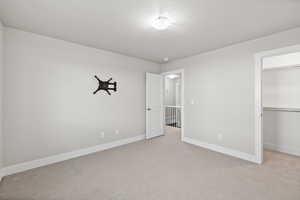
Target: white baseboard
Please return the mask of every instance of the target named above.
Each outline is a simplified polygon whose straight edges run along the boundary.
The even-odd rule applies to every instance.
[[[298,148],[283,146],[273,144],[269,143],[264,143],[264,148],[269,149],[271,150],[280,152],[289,154],[297,156],[300,156],[300,149]]]
[[[40,167],[52,164],[63,161],[82,156],[90,154],[112,148],[139,141],[145,139],[145,135],[140,135],[138,136],[137,136],[112,142],[82,149],[74,151],[51,156],[44,158],[31,161],[18,164],[6,167],[1,170],[3,172],[0,175],[6,176],[9,175],[21,172]]]
[[[191,144],[204,148],[217,152],[221,153],[235,157],[252,162],[256,163],[260,163],[257,160],[256,156],[254,155],[249,154],[231,149],[213,144],[202,142],[198,140],[187,137],[185,137],[181,140],[187,143]]]

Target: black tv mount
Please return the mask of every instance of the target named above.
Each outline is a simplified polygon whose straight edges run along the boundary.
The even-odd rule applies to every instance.
[[[94,76],[98,81],[98,88],[93,92],[94,96],[98,91],[102,90],[106,91],[109,95],[111,95],[110,91],[112,91],[116,92],[117,90],[117,82],[111,82],[112,80],[112,78],[108,79],[110,80],[104,81],[100,80],[96,75]]]

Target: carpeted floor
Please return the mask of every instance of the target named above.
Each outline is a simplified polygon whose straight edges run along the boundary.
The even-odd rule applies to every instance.
[[[0,185],[0,200],[7,200],[300,200],[300,158],[273,152],[266,152],[266,162],[262,165],[258,165],[180,142],[180,132],[175,128],[168,128],[167,134],[161,137],[124,146],[63,162],[6,177]]]

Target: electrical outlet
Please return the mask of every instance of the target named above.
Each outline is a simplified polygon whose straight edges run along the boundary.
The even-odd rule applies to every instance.
[[[115,130],[115,134],[118,135],[119,134],[119,130]]]
[[[190,104],[193,105],[195,104],[195,100],[193,99],[191,99]]]
[[[218,134],[218,140],[221,141],[222,141],[223,137],[223,135],[222,134]]]
[[[103,132],[101,132],[101,138],[104,138],[105,137],[105,133]]]

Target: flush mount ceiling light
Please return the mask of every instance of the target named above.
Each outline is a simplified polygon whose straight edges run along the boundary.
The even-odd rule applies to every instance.
[[[175,74],[170,74],[166,76],[168,77],[166,78],[174,79],[179,77],[179,75]]]
[[[163,58],[164,63],[165,62],[168,62],[170,60],[168,59],[170,58],[167,57]]]
[[[167,17],[163,16],[161,16],[157,17],[152,23],[152,26],[156,29],[160,30],[164,30],[168,28],[171,24],[171,20]]]

